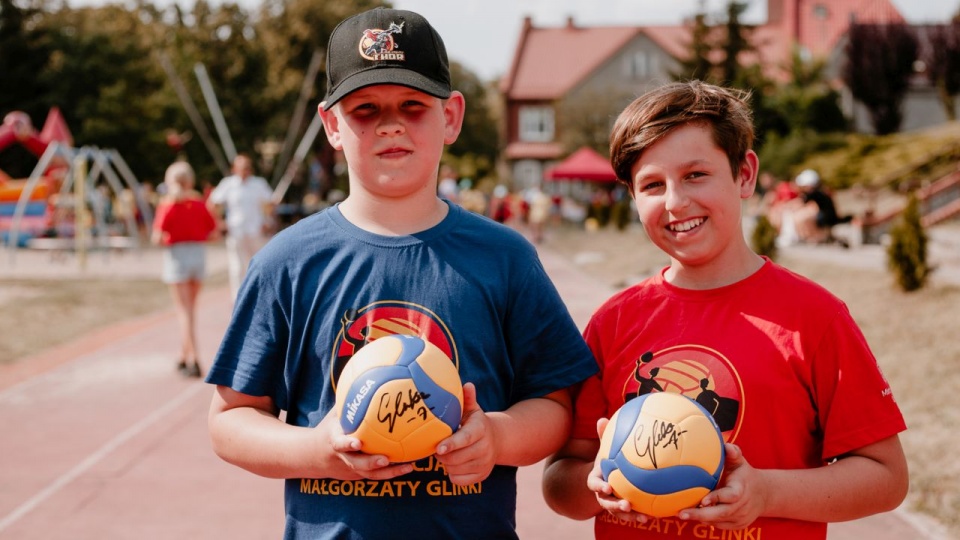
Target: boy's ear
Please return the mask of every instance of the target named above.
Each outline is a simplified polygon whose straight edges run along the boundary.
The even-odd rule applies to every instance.
[[[759,167],[759,159],[756,153],[752,150],[748,150],[740,164],[738,181],[740,188],[740,195],[742,199],[748,199],[753,195],[756,185]]]
[[[324,104],[322,101],[318,106],[318,113],[322,121],[324,131],[329,142],[335,150],[342,150],[341,138],[339,131],[338,119],[334,111],[335,106],[327,110],[322,109]]]
[[[453,91],[450,96],[445,100],[444,107],[445,126],[444,143],[448,145],[454,143],[457,139],[461,131],[465,112],[465,99],[461,92],[457,91]]]

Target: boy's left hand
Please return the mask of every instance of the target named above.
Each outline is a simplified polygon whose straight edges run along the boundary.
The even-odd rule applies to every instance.
[[[734,530],[747,527],[763,514],[764,503],[767,499],[766,486],[761,474],[747,462],[738,446],[730,443],[725,443],[726,461],[722,486],[706,495],[702,500],[701,507],[682,510],[679,515],[682,520],[699,521],[710,524],[718,528]]]
[[[496,449],[491,422],[477,403],[476,389],[473,383],[467,383],[463,386],[464,404],[460,427],[458,431],[438,444],[436,457],[444,466],[451,481],[458,485],[467,485],[483,481],[488,477],[496,463]]]

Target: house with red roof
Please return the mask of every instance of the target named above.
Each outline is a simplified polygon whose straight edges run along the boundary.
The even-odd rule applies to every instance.
[[[518,190],[540,184],[547,168],[578,149],[565,144],[564,130],[578,125],[578,119],[564,112],[589,110],[612,126],[617,114],[633,99],[652,87],[671,81],[682,60],[689,55],[692,23],[670,26],[580,26],[571,18],[561,27],[536,27],[528,16],[524,20],[510,68],[499,83],[503,104],[502,136],[505,143],[503,158],[506,172]],[[832,73],[839,73],[845,35],[851,21],[874,23],[904,22],[903,17],[889,0],[768,0],[768,22],[753,29],[752,42],[756,49],[747,60],[759,62],[771,77],[782,80],[796,46],[805,58],[826,58],[834,67]],[[932,107],[916,118],[906,115],[904,130],[944,121],[942,114],[934,121],[936,103],[922,96],[921,103],[911,107]],[[865,111],[858,113],[851,98],[847,95],[844,103],[860,129],[868,130]]]

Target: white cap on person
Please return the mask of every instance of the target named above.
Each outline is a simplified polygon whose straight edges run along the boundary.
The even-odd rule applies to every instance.
[[[820,176],[814,169],[806,169],[799,173],[794,181],[798,187],[816,187],[820,182]]]

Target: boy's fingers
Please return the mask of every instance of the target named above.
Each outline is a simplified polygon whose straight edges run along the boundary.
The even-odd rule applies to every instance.
[[[449,437],[440,442],[437,447],[437,455],[444,455],[458,449],[463,448],[472,444],[478,439],[478,433],[479,425],[477,421],[483,413],[476,399],[476,389],[473,383],[466,383],[463,387],[464,403],[461,424],[459,430]]]

